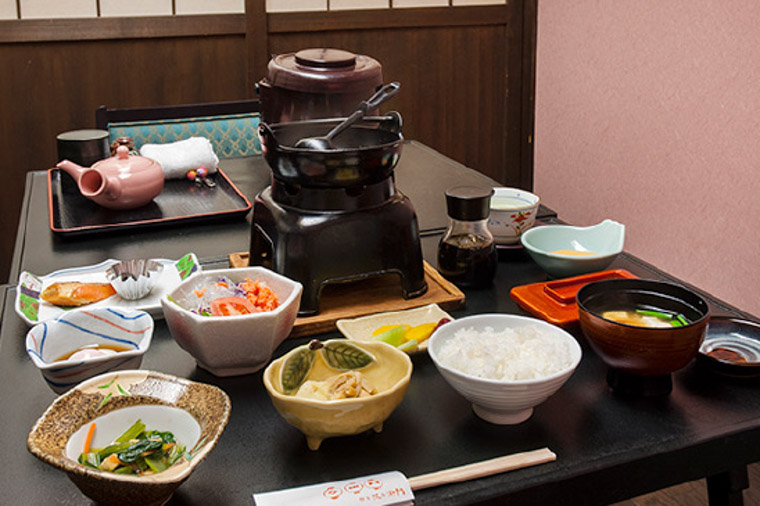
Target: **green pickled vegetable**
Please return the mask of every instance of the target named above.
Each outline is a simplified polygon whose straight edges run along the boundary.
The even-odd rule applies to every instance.
[[[407,341],[398,346],[398,350],[406,352],[408,353],[413,351],[417,349],[419,343],[417,340],[413,339],[408,341]]]
[[[408,329],[408,327],[401,325],[392,328],[374,337],[374,340],[384,342],[393,346],[397,347],[406,341],[404,337]]]

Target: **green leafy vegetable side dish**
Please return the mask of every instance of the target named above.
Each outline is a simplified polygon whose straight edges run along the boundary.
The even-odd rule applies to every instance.
[[[147,431],[144,423],[138,419],[132,426],[105,448],[91,448],[88,452],[80,454],[78,461],[83,465],[104,471],[129,475],[142,475],[162,472],[178,461],[185,453],[185,447],[177,443],[172,432],[152,430]]]
[[[347,342],[332,341],[325,344],[322,349],[323,357],[329,366],[341,370],[350,370],[359,369],[367,366],[373,362],[374,358],[369,354],[357,346]]]
[[[291,394],[298,390],[301,385],[306,379],[314,363],[315,357],[315,351],[307,347],[297,350],[286,359],[281,370],[281,384],[285,394]]]

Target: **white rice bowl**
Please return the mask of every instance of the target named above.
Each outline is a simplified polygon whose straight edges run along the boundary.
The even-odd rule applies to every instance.
[[[428,351],[435,365],[449,384],[472,403],[475,414],[492,423],[503,424],[521,423],[532,415],[533,408],[558,390],[573,373],[581,359],[581,348],[573,336],[558,327],[538,319],[508,314],[483,314],[461,318],[440,327],[431,336]]]
[[[570,367],[572,362],[569,342],[555,335],[542,332],[542,327],[529,323],[522,326],[495,331],[490,325],[479,332],[475,327],[461,328],[440,347],[439,358],[441,363],[460,372],[487,379],[516,381],[537,379],[549,376]]]

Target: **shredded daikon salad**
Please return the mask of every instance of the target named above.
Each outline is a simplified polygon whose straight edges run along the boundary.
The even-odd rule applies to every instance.
[[[222,275],[216,282],[200,282],[190,291],[185,300],[177,301],[180,305],[193,312],[203,316],[231,316],[270,311],[278,307],[279,301],[274,293],[264,281],[247,278],[237,283]]]
[[[527,325],[519,328],[507,328],[499,332],[488,326],[481,333],[473,328],[464,328],[457,331],[454,336],[441,346],[438,356],[441,363],[460,372],[487,379],[516,381],[536,379],[552,375],[571,366],[572,356],[569,343],[556,336],[548,334],[539,327]]]

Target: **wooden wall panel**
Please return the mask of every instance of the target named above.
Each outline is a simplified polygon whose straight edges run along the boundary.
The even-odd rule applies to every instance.
[[[187,37],[0,44],[0,63],[4,76],[0,81],[0,141],[2,186],[0,204],[0,281],[6,280],[15,239],[26,171],[48,169],[57,161],[56,134],[69,130],[94,127],[94,114],[98,106],[131,107],[246,99],[246,50],[244,33],[206,37]]]

